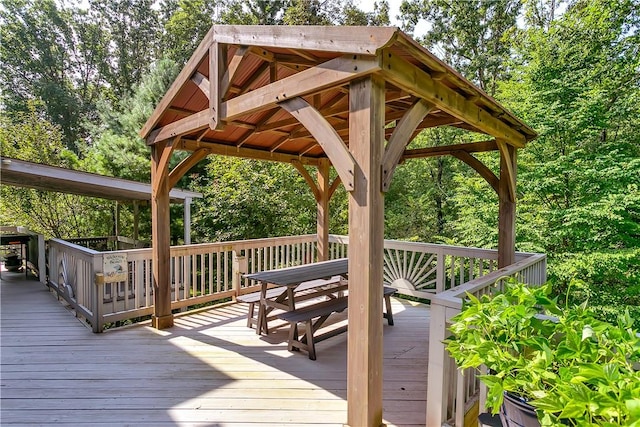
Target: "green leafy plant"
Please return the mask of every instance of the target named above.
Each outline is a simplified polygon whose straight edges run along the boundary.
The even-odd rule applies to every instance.
[[[562,308],[549,296],[550,286],[531,288],[523,284],[507,282],[503,293],[477,298],[469,294],[461,312],[453,318],[452,336],[445,341],[447,349],[461,369],[487,367],[489,373],[479,377],[487,386],[487,405],[496,414],[502,405],[504,393],[509,392],[523,398],[535,409],[542,426],[568,425],[640,426],[640,339],[632,327],[633,322],[628,313],[619,317],[616,325],[598,320],[585,305]]]

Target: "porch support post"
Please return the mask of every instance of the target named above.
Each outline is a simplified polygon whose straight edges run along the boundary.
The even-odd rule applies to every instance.
[[[349,149],[355,161],[354,188],[349,194],[349,301],[348,314],[349,320],[347,377],[348,425],[354,427],[377,427],[382,425],[383,339],[382,318],[384,197],[381,188],[381,173],[384,144],[384,81],[375,75],[351,82],[349,89]]]
[[[329,212],[330,186],[329,175],[330,165],[328,159],[323,159],[319,161],[317,169],[317,186],[318,190],[317,205],[317,231],[318,253],[318,261],[324,261],[329,259]]]
[[[152,194],[151,199],[152,221],[152,278],[154,290],[154,313],[152,317],[152,326],[158,329],[165,329],[173,326],[173,316],[171,310],[170,263],[170,220],[168,174],[168,164],[173,147],[171,142],[164,141],[151,146],[151,172]]]
[[[510,265],[515,262],[515,220],[516,208],[515,191],[517,156],[517,149],[510,144],[503,144],[504,149],[500,149],[500,178],[498,186],[499,204],[499,226],[498,249],[498,268],[502,268]]]
[[[192,199],[188,196],[184,201],[183,214],[184,242],[185,246],[191,244],[191,205]]]
[[[134,217],[133,221],[133,238],[136,242],[136,248],[138,243],[137,243],[139,236],[139,203],[136,199],[133,202],[133,213]]]

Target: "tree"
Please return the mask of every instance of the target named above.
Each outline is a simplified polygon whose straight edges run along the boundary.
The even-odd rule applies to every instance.
[[[521,10],[521,0],[404,0],[401,5],[403,27],[408,31],[412,32],[419,19],[426,19],[433,27],[420,41],[430,49],[441,50],[444,61],[452,65],[464,75],[490,94],[495,94],[497,81],[505,78],[508,71],[504,66],[510,55],[510,37],[516,29],[516,21]]]
[[[67,10],[59,8],[53,0],[27,0],[11,1],[3,0],[0,4],[0,73],[1,103],[7,114],[19,116],[35,106],[62,129],[65,145],[79,153],[78,140],[87,134],[82,122],[86,113],[90,111],[99,91],[96,81],[96,64],[102,62],[101,51],[102,35],[98,28],[88,23],[84,14],[75,14]]]
[[[90,0],[90,6],[89,13],[92,18],[103,30],[109,42],[106,48],[106,57],[99,71],[107,83],[110,90],[110,102],[117,107],[118,103],[129,94],[131,90],[149,70],[151,66],[160,55],[160,30],[159,13],[153,6],[155,0]]]
[[[109,210],[104,208],[105,203],[101,201],[73,195],[22,188],[15,188],[3,185],[0,190],[2,196],[0,202],[0,220],[1,224],[25,226],[34,231],[40,232],[49,237],[66,238],[96,235],[96,233],[104,235],[109,234],[110,217]],[[37,106],[29,103],[27,112],[14,114],[14,122],[5,116],[0,116],[0,145],[2,156],[69,168],[79,165],[75,154],[66,149],[63,142],[63,133],[59,126],[39,117]]]

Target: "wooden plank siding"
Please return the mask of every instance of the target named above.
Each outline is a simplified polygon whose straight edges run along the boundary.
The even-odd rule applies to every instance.
[[[247,304],[231,304],[175,317],[175,327],[161,331],[155,330],[146,324],[94,334],[61,305],[43,285],[35,281],[24,281],[21,274],[1,272],[1,314],[0,419],[3,426],[24,425],[46,425],[241,426],[342,426],[347,420],[347,377],[346,333],[317,344],[318,361],[287,351],[287,327],[278,328],[266,338],[246,327]],[[388,426],[416,426],[425,424],[427,354],[430,312],[427,305],[392,298],[395,326],[384,326],[384,350],[383,417]]]

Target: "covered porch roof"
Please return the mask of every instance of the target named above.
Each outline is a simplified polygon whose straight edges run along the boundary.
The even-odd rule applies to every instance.
[[[20,160],[5,157],[1,157],[1,184],[47,191],[59,192],[99,198],[122,201],[151,201],[151,188],[150,184],[59,167]],[[170,191],[170,198],[173,203],[184,203],[186,199],[202,198],[202,193],[175,188]]]
[[[445,155],[452,155],[476,170],[499,195],[498,267],[508,266],[515,261],[516,151],[537,136],[533,130],[494,100],[397,28],[385,27],[244,26],[213,26],[140,131],[152,152],[153,280],[157,287],[152,324],[159,329],[172,327],[169,273],[169,191],[188,170],[209,154],[285,162],[297,168],[316,198],[319,260],[328,259],[329,200],[340,183],[347,190],[349,203],[349,246],[348,425],[377,427],[382,421],[382,310],[384,199],[396,167],[404,159]],[[411,150],[410,143],[422,129],[448,125],[487,135],[478,142]],[[496,172],[482,163],[474,153],[499,150],[501,167]],[[174,150],[185,150],[193,153],[170,171],[168,164]],[[334,167],[338,177],[331,183],[330,167]],[[315,180],[308,166],[316,168]]]

